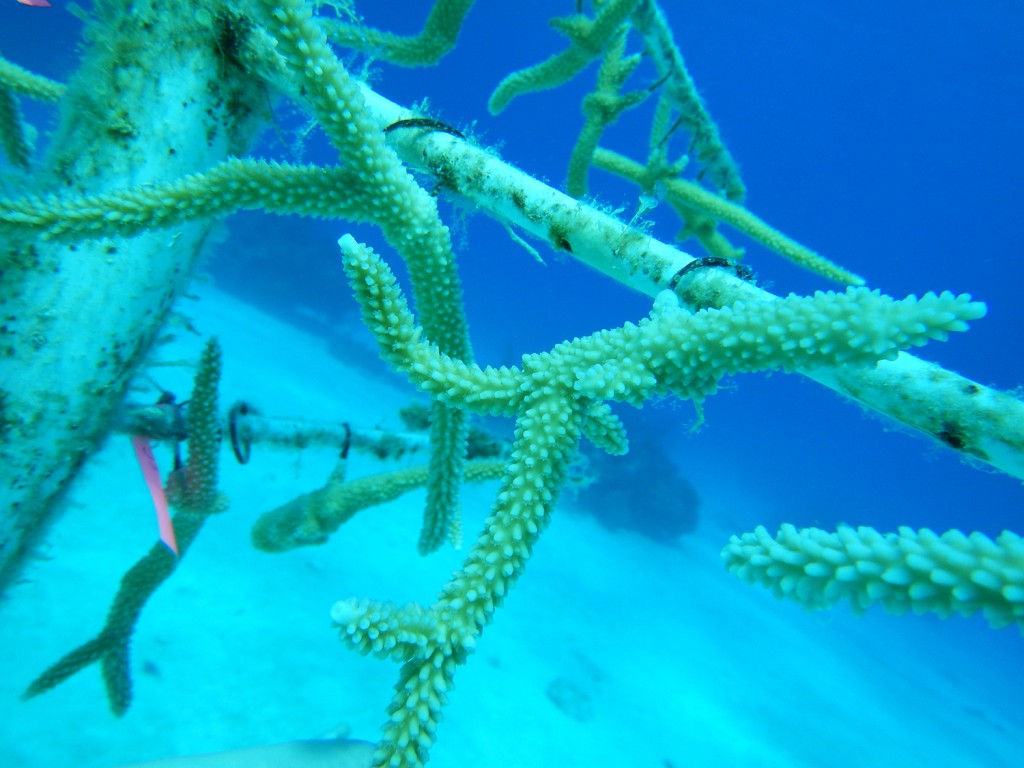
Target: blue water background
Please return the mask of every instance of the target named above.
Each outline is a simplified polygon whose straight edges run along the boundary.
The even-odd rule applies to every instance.
[[[967,333],[927,346],[920,354],[985,384],[1012,390],[1024,382],[1024,301],[1023,153],[1020,140],[1024,114],[1024,7],[1016,2],[907,2],[883,5],[822,2],[707,0],[665,3],[685,60],[742,171],[751,211],[795,238],[868,278],[869,284],[895,296],[934,290],[966,291],[987,302],[990,313]],[[993,536],[1007,527],[1024,533],[1021,481],[963,463],[958,456],[795,376],[741,376],[706,403],[704,427],[691,433],[695,413],[689,403],[650,403],[637,413],[623,412],[634,434],[659,438],[699,491],[710,494],[738,487],[758,504],[731,512],[736,532],[761,523],[773,529],[783,521],[831,528],[840,523],[981,530]],[[516,3],[481,3],[471,12],[457,49],[437,69],[405,71],[374,65],[378,90],[401,104],[429,98],[433,114],[498,148],[505,159],[558,187],[563,183],[567,160],[581,123],[579,103],[594,81],[594,66],[560,90],[519,97],[497,118],[486,113],[487,97],[503,76],[560,50],[565,42],[544,23],[550,13],[572,13],[573,4],[521,0]],[[651,303],[539,246],[548,266],[539,266],[492,221],[443,208],[455,236],[475,351],[483,363],[507,363],[562,339],[644,316]],[[323,314],[328,324],[343,323],[356,312],[343,283],[334,242],[349,226],[245,214],[228,220],[232,236],[206,265],[221,286],[306,325],[298,304]],[[5,0],[0,15],[0,52],[19,63],[61,80],[75,67],[76,22],[60,8],[36,10]],[[1019,654],[1021,640],[1014,630],[978,631],[979,622],[906,619],[908,630],[941,643],[944,636],[975,632],[992,662]],[[750,243],[747,258],[761,284],[781,294],[834,287]],[[368,22],[402,33],[418,29],[427,4],[404,2],[361,7]],[[647,143],[646,114],[628,115],[608,133],[606,145],[641,158]],[[636,190],[592,172],[591,194],[628,218],[636,206]],[[659,236],[671,240],[679,224],[664,204],[649,215]],[[332,163],[331,149],[315,134],[301,158]],[[293,150],[268,132],[259,153],[293,159]],[[53,109],[26,104],[26,115],[44,129],[53,124]],[[637,87],[650,81],[650,69],[641,69]]]

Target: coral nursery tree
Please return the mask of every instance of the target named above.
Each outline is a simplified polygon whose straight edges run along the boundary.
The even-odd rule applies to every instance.
[[[0,211],[4,242],[0,485],[6,498],[0,521],[0,590],[8,585],[54,515],[60,496],[107,432],[113,412],[191,273],[211,220],[246,207],[368,223],[380,234],[372,248],[345,233],[338,242],[348,279],[384,360],[431,399],[431,454],[420,553],[430,553],[459,531],[457,493],[464,476],[467,413],[509,416],[517,424],[495,504],[464,562],[432,604],[399,606],[362,598],[340,600],[331,613],[346,645],[402,664],[375,760],[378,765],[413,766],[426,763],[453,677],[521,574],[549,520],[582,437],[614,455],[628,451],[627,435],[609,403],[639,404],[667,394],[702,404],[726,374],[767,370],[799,371],[985,462],[1024,477],[1022,403],[902,352],[964,329],[986,309],[966,295],[933,294],[896,300],[862,286],[861,278],[785,237],[743,207],[744,185],[695,89],[655,0],[599,0],[552,24],[567,38],[564,49],[498,83],[488,106],[496,114],[521,95],[561,86],[593,61],[599,62],[596,87],[583,101],[584,125],[570,161],[566,195],[511,167],[433,116],[390,103],[349,71],[335,50],[347,47],[404,66],[430,65],[454,45],[472,0],[437,0],[420,35],[408,38],[365,27],[341,5],[317,12],[303,0],[205,3],[96,1],[86,27],[83,65],[66,88],[5,62],[0,65],[0,126],[12,170]],[[1024,555],[1018,538],[841,529],[836,533],[786,528],[775,538],[763,530],[732,539],[723,556],[737,574],[820,608],[846,597],[858,608],[879,602],[892,611],[983,612],[994,626],[1024,622]],[[655,298],[649,317],[524,356],[517,367],[482,367],[473,362],[450,235],[439,213],[435,190],[459,197],[486,214]],[[668,202],[704,256],[696,259],[581,201],[592,167],[616,174]],[[290,99],[315,119],[338,155],[337,165],[273,164],[244,156],[265,117],[268,92]],[[851,286],[844,292],[778,298],[753,285],[720,225],[733,226],[822,277]],[[62,121],[41,160],[31,158],[15,104],[21,96],[57,101]],[[639,160],[601,148],[602,134],[623,112],[653,103],[650,140]],[[651,81],[633,85],[641,57],[628,51],[638,38],[657,72]],[[413,300],[410,306],[388,262],[396,255],[406,262]],[[670,158],[668,146],[685,136],[693,164]],[[431,177],[429,190],[412,171]]]

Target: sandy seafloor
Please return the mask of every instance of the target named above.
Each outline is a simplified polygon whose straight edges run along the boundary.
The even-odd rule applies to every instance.
[[[739,487],[721,488],[704,475],[701,528],[672,548],[623,532],[612,534],[564,501],[519,583],[457,678],[430,766],[633,766],[651,768],[694,766],[1019,766],[1024,764],[1024,736],[1017,710],[1023,666],[1016,629],[991,630],[980,620],[852,615],[846,608],[814,615],[730,577],[719,560],[731,509],[761,503]],[[154,516],[126,437],[114,437],[85,471],[38,561],[0,609],[0,766],[23,768],[99,768],[132,761],[317,736],[346,729],[356,738],[374,739],[397,672],[395,664],[350,653],[340,645],[327,617],[332,601],[349,596],[428,601],[460,559],[452,549],[424,559],[415,554],[422,493],[359,515],[322,547],[269,556],[250,547],[248,528],[259,513],[323,484],[334,460],[330,449],[294,454],[256,446],[251,464],[240,466],[223,450],[222,488],[231,498],[231,509],[207,524],[180,567],[145,609],[133,643],[134,704],[122,720],[107,710],[98,670],[91,667],[45,696],[23,703],[18,695],[39,670],[98,631],[121,574],[147,549],[156,533]],[[207,286],[186,309],[202,333],[217,333],[225,350],[222,405],[243,397],[269,413],[397,427],[396,409],[410,401],[408,389],[345,366],[321,342]],[[554,705],[545,692],[555,680],[586,697],[590,719],[576,719]],[[465,492],[466,536],[480,526],[495,483]],[[201,339],[187,335],[164,356],[196,359]],[[156,369],[161,383],[185,394],[187,373]],[[385,469],[379,461],[358,455],[349,476]]]

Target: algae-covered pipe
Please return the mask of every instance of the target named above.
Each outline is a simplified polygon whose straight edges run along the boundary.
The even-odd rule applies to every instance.
[[[34,241],[0,230],[0,308],[0,595],[10,586],[35,544],[58,513],[60,501],[82,463],[98,448],[129,380],[149,349],[168,311],[185,285],[211,222],[192,222],[132,238],[70,242]],[[58,103],[59,124],[43,160],[8,195],[75,196],[181,177],[245,151],[267,102],[263,89],[232,57],[238,21],[219,4],[201,6],[181,0],[96,0],[85,27],[83,62]]]

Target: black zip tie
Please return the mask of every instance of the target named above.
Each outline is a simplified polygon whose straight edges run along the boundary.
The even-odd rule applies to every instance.
[[[175,436],[173,443],[174,451],[172,472],[181,469],[184,465],[181,450],[182,440],[187,439],[187,432],[186,419],[182,411],[187,406],[189,401],[178,403],[173,392],[161,389],[161,394],[156,403],[156,407],[170,411],[173,416],[172,421],[172,431]]]
[[[409,118],[396,121],[385,127],[382,131],[386,134],[395,129],[408,128],[423,128],[450,134],[461,139],[465,139],[465,135],[453,127],[440,121],[429,118]]]
[[[739,278],[747,282],[753,282],[753,273],[751,269],[739,263],[720,257],[708,256],[693,260],[676,272],[668,282],[666,288],[674,292],[684,276],[691,271],[704,268],[722,268],[730,270]]]
[[[350,426],[347,422],[343,422],[342,426],[344,430],[344,437],[340,452],[340,460],[346,460],[351,444],[351,437],[352,435]]]
[[[231,445],[234,455],[239,464],[244,465],[249,462],[251,454],[251,440],[240,440],[238,432],[238,417],[257,413],[255,409],[243,400],[232,406],[228,414],[228,428]]]

